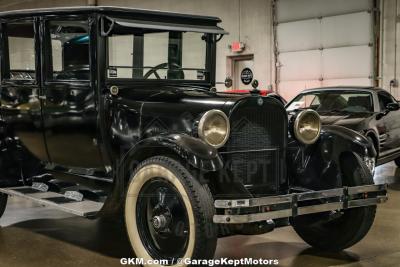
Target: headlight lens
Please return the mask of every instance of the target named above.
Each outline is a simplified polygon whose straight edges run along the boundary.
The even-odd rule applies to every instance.
[[[304,110],[299,113],[296,118],[294,124],[294,134],[297,140],[305,144],[311,144],[315,143],[318,139],[320,134],[321,128],[321,122],[318,113],[313,110]]]
[[[222,147],[226,142],[229,138],[230,128],[229,120],[225,114],[225,113],[219,110],[210,110],[204,114],[201,118],[199,122],[198,129],[198,134],[200,138],[210,145],[216,148]]]

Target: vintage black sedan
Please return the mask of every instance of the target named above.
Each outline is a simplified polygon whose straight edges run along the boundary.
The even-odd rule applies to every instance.
[[[332,87],[328,88],[323,88],[309,89],[302,92],[286,105],[286,109],[290,111],[304,109],[312,109],[319,113],[323,125],[338,125],[346,127],[356,131],[368,138],[374,146],[377,153],[377,166],[394,160],[398,167],[400,167],[400,106],[398,102],[390,93],[383,89],[371,87]]]
[[[340,126],[321,126],[320,116],[312,109],[293,112],[288,119],[284,105],[274,97],[262,96],[258,93],[242,95],[218,93],[215,89],[216,44],[226,32],[218,26],[219,18],[120,8],[101,7],[69,8],[31,10],[0,13],[1,88],[0,101],[0,217],[4,211],[9,195],[20,197],[84,217],[93,218],[123,214],[129,239],[137,258],[143,259],[145,264],[183,266],[199,264],[192,261],[213,258],[218,237],[237,234],[262,234],[289,223],[306,242],[319,249],[338,251],[352,246],[365,236],[373,223],[377,204],[387,200],[385,185],[374,185],[368,162],[376,156],[375,149],[363,135]]]

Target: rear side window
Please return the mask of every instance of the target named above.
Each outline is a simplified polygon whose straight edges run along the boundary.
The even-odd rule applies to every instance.
[[[90,63],[89,56],[89,43],[88,20],[67,20],[61,21],[48,21],[47,26],[50,33],[52,58],[50,62],[50,68],[52,72],[50,79],[57,80],[89,80],[90,76],[89,63]]]
[[[10,73],[9,78],[12,80],[35,80],[35,49],[34,26],[33,22],[22,22],[8,23],[6,27],[6,31],[8,38],[8,47],[9,61]]]

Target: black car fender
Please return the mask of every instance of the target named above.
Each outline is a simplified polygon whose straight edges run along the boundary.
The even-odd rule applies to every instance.
[[[222,159],[215,148],[207,144],[200,139],[184,134],[171,134],[169,135],[162,135],[146,138],[139,142],[128,151],[119,164],[119,173],[122,169],[126,173],[132,172],[136,165],[147,158],[159,155],[171,155],[179,157],[187,162],[194,168],[204,172],[217,171],[223,167]]]
[[[366,137],[350,129],[341,126],[331,125],[329,126],[323,126],[320,136],[317,142],[311,145],[304,146],[298,143],[289,145],[288,162],[288,171],[291,183],[291,187],[300,187],[315,190],[321,190],[341,187],[343,178],[342,175],[341,162],[357,155],[361,158],[369,157],[372,158],[376,156],[376,150]]]
[[[375,150],[376,150],[377,156],[379,156],[379,136],[378,131],[375,127],[374,129],[369,129],[364,131],[364,136],[366,137],[370,137],[372,139]]]
[[[101,212],[102,215],[113,214],[120,209],[123,202],[125,191],[125,187],[132,173],[140,162],[150,157],[160,155],[173,155],[185,160],[194,168],[204,173],[219,170],[224,166],[221,158],[216,149],[210,146],[201,140],[185,134],[172,134],[170,135],[163,135],[147,138],[142,140],[135,145],[126,153],[118,164],[114,175],[115,177],[112,191]]]

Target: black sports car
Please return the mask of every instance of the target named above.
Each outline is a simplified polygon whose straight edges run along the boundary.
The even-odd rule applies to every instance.
[[[329,125],[338,125],[346,127],[361,133],[367,137],[373,143],[377,153],[377,159],[376,164],[380,165],[388,162],[394,160],[398,167],[400,167],[400,117],[399,102],[389,93],[383,89],[371,87],[329,87],[325,88],[308,89],[302,92],[286,105],[287,112],[300,109],[312,109],[318,112],[321,117],[322,124]]]

